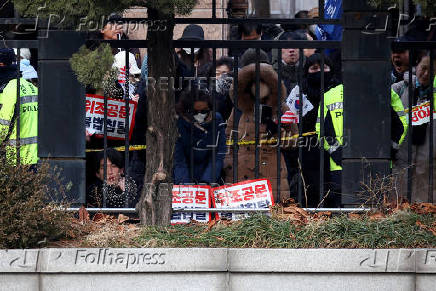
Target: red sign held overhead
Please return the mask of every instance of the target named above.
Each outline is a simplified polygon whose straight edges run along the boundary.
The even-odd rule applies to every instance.
[[[125,120],[127,112],[124,100],[107,98],[107,138],[113,140],[124,140],[125,138],[126,127]],[[94,135],[99,138],[104,138],[104,97],[99,95],[87,94],[86,97],[86,116],[85,123],[87,132]],[[129,99],[129,139],[130,139],[133,131],[136,111],[137,106],[137,102]]]

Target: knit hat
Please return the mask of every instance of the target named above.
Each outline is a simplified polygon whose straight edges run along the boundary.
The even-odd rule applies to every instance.
[[[180,39],[181,40],[204,40],[204,32],[202,27],[198,25],[192,24],[191,24],[186,27],[185,28]]]
[[[122,16],[116,13],[111,13],[113,14],[110,14],[108,18],[104,20],[103,24],[103,28],[109,23],[117,23],[122,22]]]
[[[8,66],[15,62],[16,58],[16,56],[13,49],[9,48],[1,48],[0,51],[0,63],[2,63]]]
[[[240,66],[243,67],[253,63],[256,63],[257,58],[256,49],[250,48],[251,49],[247,49],[241,57],[240,62]],[[261,63],[269,63],[269,59],[267,53],[262,50],[260,50],[259,61]]]
[[[30,60],[31,56],[31,52],[30,52],[29,48],[20,48],[20,57],[24,59]],[[14,47],[14,51],[17,56],[17,54],[18,50],[15,48]]]

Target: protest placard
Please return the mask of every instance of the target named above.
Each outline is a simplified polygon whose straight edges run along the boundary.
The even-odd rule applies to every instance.
[[[126,128],[125,120],[127,112],[126,110],[125,101],[117,99],[107,98],[107,135],[108,139],[117,140],[124,140]],[[100,138],[104,138],[104,97],[99,95],[87,94],[86,97],[86,117],[85,119],[86,129],[88,133]],[[137,104],[135,101],[129,100],[129,139],[133,131]]]
[[[172,192],[172,209],[199,208],[210,208],[212,204],[210,196],[211,190],[211,186],[201,185],[174,185]],[[173,212],[171,219],[171,224],[183,224],[188,223],[193,220],[206,223],[211,220],[212,216],[209,212],[198,212],[194,213],[190,212]]]
[[[257,179],[253,180],[249,180],[237,183],[231,185],[227,185],[211,189],[213,194],[213,207],[220,209],[232,208],[249,209],[267,209],[274,204],[274,202],[271,185],[269,179]],[[221,219],[223,218],[231,220],[236,220],[248,217],[248,213],[235,213],[217,212],[217,219]]]
[[[419,125],[426,124],[424,123],[429,123],[430,119],[430,102],[425,102],[412,107],[412,123],[414,126]],[[433,119],[436,120],[435,110],[434,112],[433,110]]]

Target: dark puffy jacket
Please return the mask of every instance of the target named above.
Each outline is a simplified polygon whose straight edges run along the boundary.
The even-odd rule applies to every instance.
[[[213,156],[212,148],[213,148],[213,125],[211,121],[201,125],[191,123],[184,118],[180,116],[177,122],[179,136],[176,142],[174,157],[174,184],[197,183],[215,183],[219,181],[221,170],[223,165],[223,161],[227,151],[226,146],[225,124],[220,114],[216,113],[215,121],[217,134],[216,139],[215,175],[216,179],[213,180],[212,160]],[[193,150],[193,176],[191,180],[191,147]],[[192,144],[191,141],[191,130],[193,130],[192,135]]]

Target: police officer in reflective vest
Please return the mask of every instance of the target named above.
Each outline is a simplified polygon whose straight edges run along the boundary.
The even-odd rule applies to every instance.
[[[31,83],[20,77],[19,85],[20,87],[20,107],[18,111],[16,107],[17,97],[17,66],[15,63],[16,57],[13,49],[0,49],[0,140],[3,146],[6,146],[6,157],[8,162],[15,165],[17,162],[17,150],[19,147],[19,160],[21,164],[32,165],[37,163],[38,159],[37,153],[38,119],[38,89]],[[17,141],[17,122],[19,116],[20,127],[19,130],[20,137]],[[11,126],[14,122],[15,126]]]
[[[343,83],[327,91],[324,96],[324,148],[328,153],[330,157],[330,171],[327,180],[330,192],[325,204],[330,204],[326,207],[341,207],[341,199],[340,199],[342,179],[342,149],[344,145],[343,126]],[[392,95],[391,102],[391,130],[392,150],[394,151],[404,139],[407,129],[407,117],[404,112],[404,108],[400,99],[396,96]],[[320,109],[318,109],[318,117],[316,125],[316,130],[319,138],[320,134]]]

